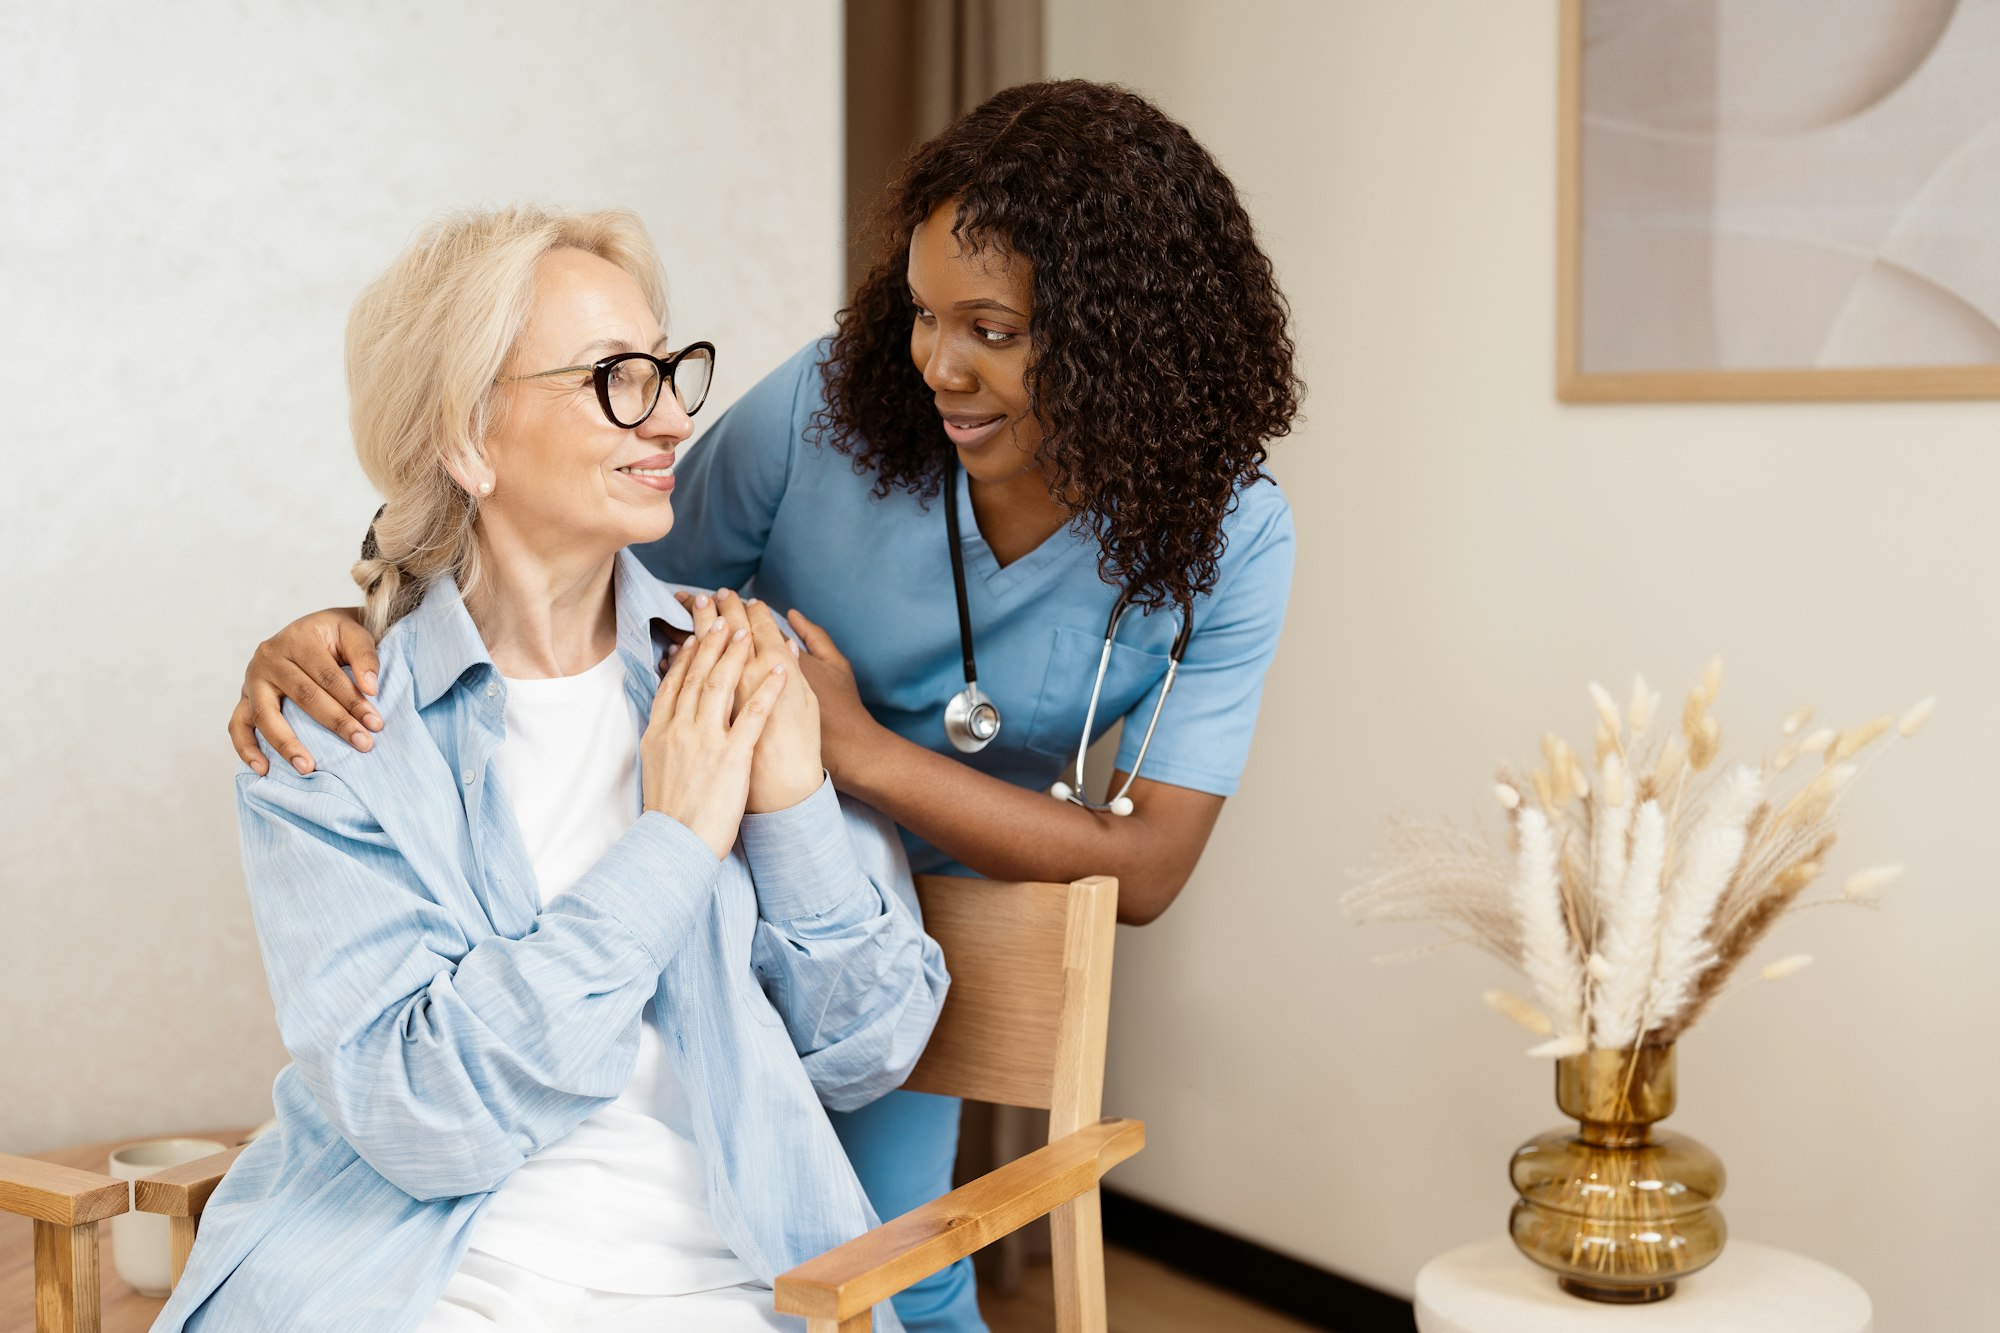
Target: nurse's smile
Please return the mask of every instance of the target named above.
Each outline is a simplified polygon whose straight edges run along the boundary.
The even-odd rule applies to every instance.
[[[1006,414],[985,414],[940,412],[947,436],[958,449],[968,451],[977,449],[995,439],[1007,424]]]

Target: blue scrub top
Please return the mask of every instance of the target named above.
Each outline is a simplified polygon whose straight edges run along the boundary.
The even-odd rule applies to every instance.
[[[685,452],[676,469],[673,530],[636,552],[656,575],[678,583],[743,590],[783,611],[795,606],[826,629],[853,665],[862,699],[875,718],[905,738],[1016,785],[1041,789],[1072,770],[1111,608],[1120,591],[1101,580],[1096,539],[1067,527],[1003,569],[979,532],[966,484],[957,488],[961,538],[979,683],[1001,710],[1001,733],[986,749],[966,756],[951,748],[942,724],[946,702],[965,685],[942,497],[925,506],[904,490],[874,498],[874,475],[857,473],[850,458],[814,440],[810,418],[823,407],[823,342],[814,342],[763,379]],[[1293,571],[1294,537],[1291,510],[1267,474],[1241,489],[1224,526],[1227,542],[1214,592],[1193,605],[1194,631],[1141,772],[1143,778],[1226,796],[1234,791],[1247,757],[1266,671],[1276,648]],[[1132,611],[1120,627],[1093,727],[1093,739],[1130,714],[1116,763],[1129,772],[1163,680],[1178,620],[1174,611]],[[916,870],[967,873],[929,845],[909,839]]]

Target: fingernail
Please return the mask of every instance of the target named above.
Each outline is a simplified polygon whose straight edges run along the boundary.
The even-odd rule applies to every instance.
[[[731,638],[732,643],[738,642],[747,637],[747,631],[742,629],[737,629],[732,633]]]
[[[782,664],[775,664],[771,670],[771,674],[775,677],[780,677],[784,675],[786,670]]]
[[[293,765],[298,772],[302,774],[306,774],[310,772],[311,766],[309,760],[303,757],[297,757],[292,760]]]
[[[696,597],[694,605],[699,608],[706,608],[710,603],[710,598],[705,594]]]
[[[364,717],[364,724],[374,731],[382,731],[384,724],[379,715],[371,712]]]
[[[718,619],[711,622],[708,628],[708,633],[713,633],[718,632],[723,629],[726,623],[722,619]]]
[[[260,760],[253,762],[250,766],[254,772],[261,776],[266,775],[268,771],[268,764],[260,759]]]
[[[371,693],[377,688],[378,680],[377,673],[370,671],[365,671],[362,676],[363,687]]]
[[[731,596],[731,590],[726,588],[716,589],[715,596],[718,602]]]
[[[352,746],[357,750],[365,753],[372,748],[372,737],[366,732],[358,730],[349,738]]]

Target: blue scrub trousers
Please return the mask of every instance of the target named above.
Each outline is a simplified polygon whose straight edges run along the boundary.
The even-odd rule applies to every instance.
[[[950,1191],[957,1152],[961,1102],[955,1098],[898,1090],[856,1111],[830,1114],[831,1121],[877,1214],[887,1221]],[[979,1315],[972,1262],[964,1259],[896,1295],[891,1302],[910,1333],[986,1333],[987,1326]]]

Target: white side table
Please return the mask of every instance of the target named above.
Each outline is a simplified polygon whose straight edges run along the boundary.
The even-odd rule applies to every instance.
[[[1782,1250],[1732,1239],[1709,1269],[1679,1281],[1675,1294],[1663,1301],[1634,1307],[1594,1303],[1561,1292],[1553,1275],[1521,1255],[1509,1239],[1502,1237],[1453,1250],[1426,1264],[1416,1279],[1415,1312],[1422,1333],[1871,1333],[1873,1304],[1859,1285],[1836,1269]]]

